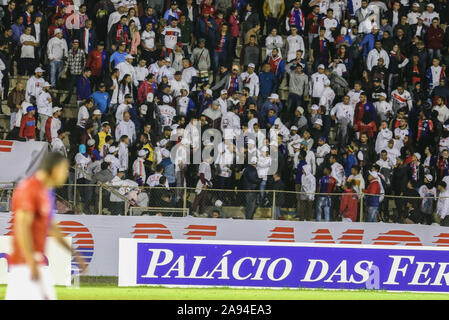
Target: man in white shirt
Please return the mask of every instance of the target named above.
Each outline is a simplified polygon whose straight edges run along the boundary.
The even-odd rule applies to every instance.
[[[290,62],[296,58],[296,53],[298,50],[302,50],[302,52],[305,52],[305,48],[303,39],[298,33],[297,35],[298,30],[297,30],[296,26],[292,26],[291,30],[292,34],[287,37],[286,42],[286,47],[285,51],[286,55],[286,62]],[[280,49],[278,52],[280,58]]]
[[[423,21],[425,26],[429,28],[432,23],[432,21],[434,18],[438,18],[439,20],[439,13],[434,11],[435,6],[434,5],[433,3],[428,3],[426,9],[422,14]]]
[[[329,79],[328,78],[324,73],[325,69],[324,65],[320,64],[319,66],[318,64],[318,71],[314,73],[311,77],[310,86],[309,85],[310,96],[313,98],[312,103],[318,103],[321,97],[324,90],[324,81]]]
[[[124,113],[128,111],[132,106],[133,99],[132,98],[131,94],[127,94],[126,93],[124,102],[118,106],[118,107],[115,114],[117,124],[124,120],[123,119]]]
[[[36,68],[34,72],[34,76],[30,77],[27,82],[26,87],[25,100],[29,102],[33,102],[30,100],[34,100],[36,101],[42,90],[42,86],[46,81],[42,78],[44,70],[42,68],[38,67],[39,68]]]
[[[67,149],[64,144],[62,140],[63,140],[65,136],[65,132],[61,129],[57,131],[57,137],[53,138],[51,144],[52,152],[57,152],[61,154],[66,157],[67,157]]]
[[[81,130],[79,131],[82,131],[85,127],[90,116],[89,114],[89,110],[93,108],[94,104],[94,102],[92,98],[88,98],[85,103],[85,104],[80,107],[78,111],[77,124],[77,125]]]
[[[126,74],[132,75],[131,76],[131,81],[134,81],[135,79],[135,71],[133,66],[132,63],[134,59],[135,58],[131,55],[129,54],[125,56],[125,61],[118,64],[117,65],[116,67],[118,68],[120,72],[118,80],[121,81]]]
[[[135,88],[139,88],[139,86],[142,81],[145,81],[146,78],[149,73],[149,71],[146,65],[146,61],[147,62],[144,58],[141,58],[138,65],[134,67],[134,84]]]
[[[181,89],[183,89],[187,90],[187,95],[189,92],[189,87],[187,83],[183,80],[182,79],[182,72],[180,71],[176,71],[174,77],[174,79],[168,81],[171,88],[173,97],[176,98],[180,96],[181,96]]]
[[[325,38],[331,42],[334,42],[334,38],[332,34],[333,32],[338,26],[339,25],[337,20],[333,17],[333,9],[329,8],[327,11],[327,16],[323,21],[323,26],[326,30],[325,34]]]
[[[259,79],[258,75],[254,72],[256,66],[252,63],[248,63],[248,67],[246,72],[241,73],[240,77],[243,87],[248,87],[249,89],[249,95],[257,100],[259,93],[260,84],[259,83]]]
[[[130,142],[128,136],[126,135],[122,135],[119,140],[120,141],[118,149],[118,158],[120,162],[120,166],[121,168],[125,168],[125,170],[128,170],[128,159],[129,161],[128,152],[128,146]]]
[[[279,56],[282,57],[281,52],[281,48],[284,46],[282,36],[278,35],[277,28],[273,28],[270,34],[266,37],[265,41],[266,51],[266,55],[267,57],[271,56],[271,52],[274,48],[278,48]]]
[[[31,26],[26,26],[24,33],[20,36],[21,52],[20,59],[18,65],[18,71],[19,75],[31,74],[32,71],[35,65],[35,47],[39,46],[35,37],[31,35]]]
[[[61,29],[57,28],[54,32],[55,36],[49,40],[47,46],[47,50],[48,58],[50,62],[50,70],[51,74],[50,76],[51,82],[51,86],[54,87],[56,86],[56,80],[60,78],[64,65],[63,59],[67,58],[68,54],[67,41],[63,38],[63,34]]]
[[[378,39],[375,43],[375,48],[371,50],[368,54],[367,59],[367,68],[370,72],[371,71],[373,67],[377,65],[377,62],[379,58],[383,58],[384,64],[386,69],[387,68],[388,70],[389,62],[390,62],[388,53],[382,48],[382,42]]]
[[[154,31],[153,30],[153,26],[152,22],[148,22],[144,30],[141,35],[142,56],[140,57],[145,58],[148,64],[152,61],[152,56],[155,49],[155,40],[156,36]]]
[[[129,112],[125,111],[123,115],[123,121],[120,121],[116,128],[115,133],[116,138],[117,142],[123,135],[127,136],[129,140],[129,144],[132,145],[136,139],[136,132],[134,123],[130,120],[130,116]]]
[[[173,18],[170,25],[165,27],[164,28],[161,33],[164,37],[164,45],[167,49],[174,50],[179,37],[181,36],[181,31],[177,26],[178,22],[177,19]],[[172,51],[168,52],[169,53]]]
[[[336,104],[331,110],[330,114],[333,120],[336,121],[338,126],[337,139],[341,144],[345,145],[347,141],[348,135],[348,129],[353,123],[354,111],[354,107],[350,103],[350,99],[348,95],[345,95],[342,102]]]
[[[442,181],[437,184],[437,188],[439,192],[439,194],[437,206],[437,220],[443,220],[448,214],[449,216],[449,190],[447,186],[446,182]]]
[[[52,99],[48,91],[50,87],[50,85],[47,81],[43,84],[42,91],[37,100],[37,106],[40,122],[40,128],[39,137],[40,141],[44,141],[46,123],[48,118],[52,116]]]
[[[109,15],[107,28],[108,32],[108,34],[111,28],[114,24],[118,23],[123,15],[126,15],[127,7],[121,4],[118,8],[118,10],[113,12]],[[120,4],[120,1],[119,2]]]

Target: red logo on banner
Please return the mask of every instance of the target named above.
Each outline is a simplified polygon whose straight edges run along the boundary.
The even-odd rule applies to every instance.
[[[327,229],[319,229],[311,234],[315,234],[315,237],[311,240],[315,243],[330,243],[334,244],[335,242],[329,230]]]
[[[173,239],[173,238],[170,231],[165,225],[156,223],[152,224],[139,223],[134,226],[134,231],[131,233],[134,234],[133,238],[139,238],[148,239],[150,234],[155,236],[151,238],[160,239]]]
[[[72,237],[72,248],[83,258],[88,266],[91,261],[94,253],[94,240],[92,235],[89,230],[84,224],[74,221],[60,221],[58,225],[63,235],[66,236]],[[72,266],[79,267],[75,259],[74,258],[72,261]]]
[[[183,235],[189,236],[187,238],[187,239],[194,240],[201,240],[203,236],[214,237],[216,236],[216,232],[217,228],[216,226],[202,225],[190,225],[184,229],[189,230],[188,232]]]
[[[363,229],[349,229],[341,234],[343,236],[338,239],[340,244],[362,244],[363,237],[364,231]]]
[[[0,140],[0,152],[10,152],[12,151],[13,141],[10,141]]]
[[[435,237],[439,240],[432,242],[435,243],[437,247],[438,246],[449,247],[449,233],[441,233]]]
[[[419,237],[412,233],[407,231],[401,230],[392,230],[386,233],[380,233],[378,237],[372,240],[374,245],[395,245],[402,244],[408,246],[422,246],[421,242]]]
[[[292,227],[276,227],[272,230],[270,230],[271,234],[271,235],[268,236],[268,241],[271,242],[295,242],[294,235],[294,228]]]

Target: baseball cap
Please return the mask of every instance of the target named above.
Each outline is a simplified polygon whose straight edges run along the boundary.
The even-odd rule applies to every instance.
[[[304,109],[300,106],[298,106],[296,110],[300,112],[302,114],[304,114]]]
[[[383,97],[387,98],[387,97],[386,93],[382,92],[378,95],[380,96],[384,96]]]
[[[58,34],[59,33],[63,31],[59,28],[56,28],[54,31],[54,35]]]
[[[167,149],[163,149],[161,153],[163,157],[167,158],[170,157],[170,153]]]
[[[249,63],[248,65],[248,69],[249,67],[254,68],[255,68],[255,64],[253,63]]]
[[[125,56],[125,59],[133,59],[135,58],[131,55],[129,54]]]
[[[139,149],[138,155],[139,157],[144,156],[147,154],[145,150],[141,149],[140,151]]]
[[[267,98],[270,99],[279,99],[279,98],[278,94],[273,93]]]
[[[227,94],[228,94],[228,91],[226,89],[222,89],[224,90],[221,90],[220,95]]]
[[[297,131],[298,130],[297,126],[291,126],[290,130],[296,130]]]
[[[37,67],[34,72],[36,73],[41,72],[46,72],[42,69],[43,68]]]
[[[201,38],[200,37],[199,42],[205,42],[207,41],[203,38]]]
[[[171,60],[168,56],[167,58],[166,56],[165,61],[170,62]]]
[[[97,109],[93,111],[93,115],[101,115],[102,114],[100,110],[98,109]]]
[[[256,158],[255,156],[250,159],[250,164],[256,164],[257,162],[257,156]]]
[[[148,106],[144,104],[140,106],[140,110],[142,114],[146,115],[148,110]]]
[[[27,113],[32,111],[37,109],[32,105],[29,105],[26,109]]]
[[[41,86],[44,88],[47,87],[51,87],[51,85],[47,82],[43,82],[45,83]]]
[[[79,43],[79,40],[77,39],[75,39],[71,42],[74,43]]]
[[[122,42],[124,41],[120,42],[119,46],[120,45],[121,46],[125,45],[126,47],[126,42]]]
[[[414,155],[419,161],[421,159],[421,155],[418,153],[414,153]]]
[[[316,104],[313,104],[311,107],[312,110],[318,110],[319,108],[320,107]]]
[[[54,108],[53,106],[52,112],[55,113],[61,110],[62,110],[62,108],[55,106]]]
[[[322,119],[319,118],[315,120],[314,124],[323,125],[323,123]]]
[[[375,171],[369,171],[369,175],[370,175],[375,178],[378,178],[379,177],[377,172]]]
[[[433,3],[429,3],[428,2],[427,7],[431,7],[434,8],[435,7]]]
[[[213,93],[211,89],[208,89],[204,92],[207,94],[212,95]]]
[[[109,153],[112,153],[110,154],[117,152],[118,150],[118,148],[114,146],[111,146],[109,149]]]
[[[168,143],[168,140],[167,139],[163,139],[159,141],[158,144],[159,146],[163,146]]]
[[[89,146],[93,146],[95,144],[95,140],[94,139],[90,139],[87,141],[87,145]]]
[[[122,167],[118,169],[118,172],[126,172],[126,168]]]
[[[320,64],[320,66],[319,64],[317,68],[320,69],[325,69],[325,66],[322,64]]]
[[[426,174],[425,177],[429,182],[432,182],[433,180],[433,176],[430,174]]]
[[[420,6],[419,3],[415,2],[415,4],[414,2],[412,6],[414,6],[415,8],[415,6],[419,7]]]
[[[166,104],[170,103],[170,98],[166,95],[164,95],[162,101],[163,99],[163,103],[168,103]]]

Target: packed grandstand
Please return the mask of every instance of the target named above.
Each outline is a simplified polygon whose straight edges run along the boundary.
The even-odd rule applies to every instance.
[[[93,214],[98,212],[119,215],[134,207],[134,214],[163,214],[181,208],[193,216],[230,217],[226,208],[240,208],[243,218],[252,219],[268,210],[270,218],[315,221],[354,221],[449,225],[449,92],[445,70],[449,62],[449,6],[446,0],[378,0],[264,0],[253,1],[239,0],[99,0],[13,0],[0,2],[0,69],[2,104],[1,124],[4,139],[27,142],[47,141],[49,150],[61,153],[70,159],[73,169],[69,183],[78,189],[73,193],[73,186],[59,191],[60,199],[71,200],[72,211]]]

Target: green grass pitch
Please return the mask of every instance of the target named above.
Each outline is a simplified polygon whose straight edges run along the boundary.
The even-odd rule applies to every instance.
[[[449,294],[419,293],[402,293],[379,291],[358,291],[328,290],[292,289],[244,289],[222,288],[175,288],[153,287],[118,287],[116,283],[105,283],[102,281],[90,281],[82,280],[79,288],[56,287],[58,299],[63,300],[257,300],[372,300],[449,300]],[[4,299],[6,289],[6,285],[0,285],[0,299]]]

